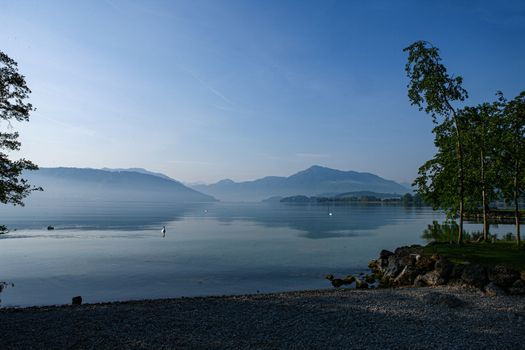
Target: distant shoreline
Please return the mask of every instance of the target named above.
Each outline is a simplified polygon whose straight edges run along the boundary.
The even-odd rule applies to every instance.
[[[428,348],[429,343],[434,348],[516,348],[522,347],[525,312],[522,298],[509,296],[485,297],[476,290],[457,287],[442,286],[438,287],[365,290],[337,289],[235,296],[183,298],[173,299],[132,301],[74,306],[34,307],[19,309],[0,309],[0,321],[2,325],[0,340],[3,349],[56,348],[316,348],[330,349],[351,348]],[[460,306],[451,306],[432,301],[444,297],[459,299]]]

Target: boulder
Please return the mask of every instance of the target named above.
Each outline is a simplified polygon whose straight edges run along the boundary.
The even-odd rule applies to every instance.
[[[485,292],[485,296],[492,297],[504,295],[506,294],[504,290],[499,286],[493,282],[490,282],[489,284],[485,286],[484,291]]]
[[[434,261],[431,257],[427,256],[421,256],[416,260],[415,265],[416,269],[417,269],[424,273],[433,270],[435,262]]]
[[[376,279],[374,275],[365,275],[364,280],[365,278],[365,280],[368,284],[372,284],[376,282]]]
[[[388,264],[385,270],[384,271],[384,277],[393,279],[399,275],[403,269],[403,265],[401,259],[394,255],[393,255],[388,258]]]
[[[457,297],[453,295],[440,293],[436,292],[430,292],[422,296],[422,300],[427,304],[434,305],[445,305],[449,307],[454,308],[461,306],[464,304],[462,300]]]
[[[402,286],[407,285],[413,285],[419,273],[414,267],[408,265],[406,266],[405,266],[401,273],[394,279],[394,284]]]
[[[409,256],[410,254],[414,254],[421,255],[423,251],[423,247],[420,245],[413,245],[411,246],[406,246],[400,247],[395,250],[394,254],[399,257]]]
[[[81,305],[82,303],[82,297],[80,296],[76,296],[72,298],[72,305]]]
[[[355,281],[355,277],[351,275],[349,275],[346,277],[342,279],[340,278],[336,278],[331,274],[327,275],[324,277],[331,282],[332,286],[335,286],[333,287],[338,288],[344,285],[347,285],[352,283]]]
[[[477,264],[468,264],[464,269],[461,275],[461,280],[468,285],[474,286],[480,288],[487,284],[488,279],[487,278],[487,273],[485,267]]]
[[[445,258],[440,258],[439,260],[435,261],[434,266],[434,270],[438,272],[441,278],[446,279],[450,278],[453,272],[455,265]],[[457,278],[461,277],[462,270],[460,274],[458,270],[458,274]]]
[[[488,269],[488,279],[492,282],[501,287],[507,288],[511,286],[515,281],[520,279],[520,275],[518,271],[513,270],[503,265],[496,265]]]
[[[524,281],[520,279],[520,280],[515,281],[509,289],[509,293],[512,295],[525,295],[525,281]]]
[[[336,288],[337,288],[341,287],[344,283],[343,279],[335,278],[331,280],[331,284]]]
[[[435,270],[434,270],[420,276],[420,281],[424,283],[425,285],[430,286],[442,285],[446,284],[446,280],[440,276],[439,272]]]
[[[382,249],[384,250],[381,250],[379,257],[379,259],[386,260],[391,256],[395,254],[394,253],[390,251],[386,250]]]
[[[460,279],[462,275],[464,268],[465,270],[465,265],[461,264],[453,264],[453,267],[448,278],[451,279]]]
[[[414,286],[417,287],[426,287],[427,285],[423,279],[423,275],[418,275],[415,280],[414,282]]]
[[[368,283],[365,281],[360,279],[356,279],[356,289],[368,289]]]

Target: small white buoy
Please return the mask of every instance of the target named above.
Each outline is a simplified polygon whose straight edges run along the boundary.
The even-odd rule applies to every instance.
[[[332,216],[332,212],[329,212],[328,215],[331,216]]]

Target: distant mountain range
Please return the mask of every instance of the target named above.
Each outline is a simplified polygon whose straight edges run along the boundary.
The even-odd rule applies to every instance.
[[[206,202],[217,201],[212,196],[201,193],[185,186],[181,183],[162,174],[150,172],[144,169],[137,168],[129,169],[105,169],[69,168],[60,167],[58,168],[42,168],[38,170],[25,173],[23,177],[28,179],[32,185],[44,187],[44,192],[36,192],[31,195],[28,200],[96,200],[138,201],[143,200],[165,202]]]
[[[397,194],[401,195],[411,191],[393,180],[388,180],[373,174],[353,171],[344,171],[318,166],[314,166],[287,177],[270,176],[251,181],[235,182],[229,179],[223,180],[211,185],[196,185],[191,188],[224,201],[258,201],[274,197],[283,197],[296,195],[315,196],[322,194],[337,194],[360,191],[367,191],[381,193]]]

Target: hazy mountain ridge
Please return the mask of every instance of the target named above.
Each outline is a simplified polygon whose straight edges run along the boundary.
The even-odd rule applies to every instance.
[[[160,176],[142,171],[114,170],[116,169],[107,170],[84,168],[72,168],[60,167],[58,168],[40,168],[39,170],[25,173],[24,177],[30,180],[30,184],[44,187],[44,192],[31,194],[30,199],[40,200],[45,199],[65,200],[69,199],[102,200],[139,200],[177,202],[204,202],[217,201],[212,197],[185,186],[181,183],[166,176]]]
[[[123,171],[130,172],[135,172],[159,177],[180,183],[182,183],[162,173],[150,171],[146,169],[142,168],[103,168],[100,170],[115,172]]]
[[[258,201],[275,196],[287,196],[298,195],[315,196],[321,193],[344,193],[360,191],[368,191],[380,193],[403,194],[409,192],[405,187],[394,181],[382,178],[374,174],[354,171],[344,171],[318,166],[313,166],[288,177],[270,176],[250,181],[240,182],[235,182],[229,179],[220,181],[214,184],[193,186],[196,190],[213,196],[221,200],[230,201]]]

